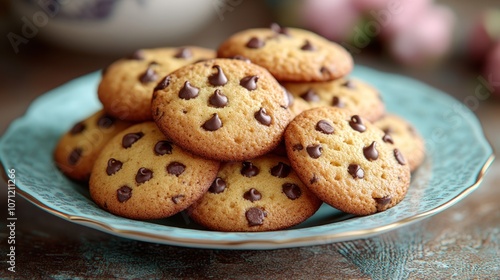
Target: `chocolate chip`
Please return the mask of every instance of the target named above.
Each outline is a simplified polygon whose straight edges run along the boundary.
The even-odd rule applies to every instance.
[[[122,162],[117,160],[113,158],[111,158],[110,160],[109,158],[107,165],[106,172],[109,176],[112,175],[121,169],[123,164]]]
[[[289,199],[294,200],[300,197],[301,195],[301,190],[299,186],[295,184],[291,183],[286,183],[282,185],[282,190],[283,192]]]
[[[126,57],[126,59],[139,60],[144,60],[145,58],[145,54],[143,50],[137,50],[133,52],[133,53]]]
[[[406,163],[405,159],[403,155],[398,149],[394,149],[394,155],[399,164],[403,165],[407,164]]]
[[[123,186],[117,190],[117,197],[118,201],[122,203],[126,201],[131,198],[132,194],[132,190],[130,187],[126,186]]]
[[[115,120],[114,118],[108,115],[104,115],[100,117],[97,122],[98,127],[103,128],[109,128],[114,124]]]
[[[185,195],[180,194],[172,197],[172,202],[173,200],[174,204],[178,204],[182,200],[184,199]]]
[[[320,69],[321,74],[326,75],[331,75],[331,73],[330,69],[326,68],[328,67],[322,66]]]
[[[316,125],[315,129],[320,132],[324,133],[325,134],[330,134],[334,133],[334,129],[333,127],[328,121],[324,120],[320,120]]]
[[[348,80],[341,85],[344,87],[346,87],[350,89],[354,89],[355,87],[354,82],[350,80]]]
[[[293,151],[299,151],[303,150],[303,145],[299,144],[295,144],[297,145],[293,145],[293,148],[292,146]]]
[[[246,161],[242,163],[242,167],[240,171],[241,174],[246,177],[253,177],[259,174],[260,171],[258,167],[254,166],[251,162]]]
[[[167,167],[167,172],[170,174],[174,175],[178,177],[180,175],[184,172],[186,167],[184,164],[177,162],[171,162]]]
[[[193,56],[192,51],[188,48],[180,48],[176,54],[173,56],[176,58],[181,58],[185,59],[189,58]]]
[[[154,89],[154,91],[161,90],[165,89],[168,85],[169,86],[171,78],[170,76],[167,76],[163,78],[157,85]]]
[[[309,180],[310,184],[314,184],[314,183],[318,182],[318,177],[314,175],[310,180],[310,182]]]
[[[306,150],[310,157],[315,159],[319,158],[322,154],[322,148],[320,144],[316,144],[318,145],[311,145],[307,146]]]
[[[270,28],[270,29],[276,33],[285,35],[290,36],[288,29],[285,27],[281,27],[279,24],[275,23],[271,23]]]
[[[259,77],[257,76],[246,76],[240,80],[240,85],[250,91],[254,90],[257,88],[257,84]]]
[[[393,133],[393,129],[390,127],[386,127],[382,129],[384,133],[389,134]]]
[[[350,164],[348,167],[348,172],[354,179],[358,178],[360,179],[364,178],[364,170],[359,165],[355,164]]]
[[[374,141],[368,146],[363,148],[363,153],[366,159],[367,159],[370,161],[377,160],[379,155],[379,154],[376,148],[377,143]]]
[[[221,108],[225,107],[228,103],[228,97],[223,94],[222,93],[220,89],[216,89],[213,94],[209,97],[209,104],[216,108]]]
[[[244,61],[248,63],[252,62],[251,61],[250,59],[244,56],[240,55],[235,55],[231,57],[228,58],[231,59],[232,59]]]
[[[153,63],[151,63],[145,72],[139,76],[139,79],[142,84],[147,84],[147,83],[156,81],[158,78],[158,76],[152,66],[157,64]]]
[[[153,115],[156,121],[161,120],[164,116],[165,113],[163,111],[159,111],[161,110],[157,107]]]
[[[373,198],[374,200],[377,204],[377,206],[381,206],[383,207],[389,204],[390,204],[391,200],[392,200],[391,196],[385,196],[381,198]]]
[[[167,154],[171,154],[172,152],[173,146],[172,148],[172,143],[168,141],[160,141],[156,143],[154,149],[155,154],[160,156],[163,155]]]
[[[308,89],[307,91],[300,95],[300,97],[306,101],[311,102],[316,102],[320,101],[320,99],[319,97],[313,89]]]
[[[386,133],[382,138],[382,140],[386,143],[394,144],[394,142],[391,136],[391,135]]]
[[[182,99],[188,100],[197,97],[199,92],[199,88],[193,86],[188,82],[190,81],[186,81],[184,84],[184,85],[179,92],[178,96]]]
[[[272,120],[271,116],[269,116],[264,108],[260,108],[260,110],[255,113],[254,116],[257,121],[262,124],[268,126],[270,125]]]
[[[76,164],[80,159],[83,152],[82,148],[74,148],[70,154],[69,153],[68,159],[68,163],[71,165],[76,165]]]
[[[251,188],[251,189],[244,193],[243,197],[245,197],[243,198],[252,202],[260,200],[262,196],[261,193],[254,188]]]
[[[349,120],[349,125],[355,130],[362,133],[363,132],[366,130],[366,126],[363,124],[362,120],[358,115],[354,115],[353,117],[352,115],[350,122]]]
[[[139,184],[143,183],[149,180],[153,177],[153,171],[152,171],[149,169],[142,167],[138,170],[138,171],[135,178],[135,181]]]
[[[266,43],[262,40],[256,37],[252,37],[247,43],[246,46],[247,48],[256,49],[263,47],[265,44]]]
[[[289,175],[291,171],[291,167],[288,165],[282,162],[279,162],[277,166],[272,167],[270,171],[273,176],[280,178],[285,178]]]
[[[316,49],[316,47],[315,46],[311,44],[309,40],[306,40],[304,44],[301,48],[301,50],[308,51],[315,51]]]
[[[215,194],[220,193],[224,191],[226,187],[226,183],[222,178],[218,177],[217,177],[211,185],[208,191]]]
[[[122,144],[123,148],[129,148],[136,142],[145,135],[141,132],[136,132],[138,133],[130,133],[123,136],[122,140]]]
[[[217,72],[213,74],[208,77],[209,83],[214,86],[220,86],[225,85],[228,81],[228,80],[224,73],[219,65],[215,65],[211,68],[215,68]]]
[[[255,226],[262,225],[264,221],[264,218],[268,215],[260,208],[256,207],[252,207],[246,211],[245,216],[248,222],[248,225],[251,226]]]
[[[332,106],[334,106],[339,108],[343,108],[345,107],[345,103],[339,98],[340,97],[334,96],[332,100]]]
[[[218,116],[218,115],[216,112],[212,117],[205,122],[202,126],[205,130],[210,131],[215,131],[222,127],[222,122]]]
[[[84,131],[86,127],[86,125],[82,122],[78,122],[71,128],[70,133],[71,135],[75,135],[80,133]]]

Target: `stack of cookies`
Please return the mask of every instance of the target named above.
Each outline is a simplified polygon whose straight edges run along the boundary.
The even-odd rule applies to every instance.
[[[410,183],[411,172],[421,164],[425,154],[423,140],[410,123],[398,116],[386,114],[384,104],[376,89],[362,81],[348,77],[353,67],[352,56],[342,47],[308,31],[274,25],[268,28],[246,30],[235,34],[221,43],[217,51],[192,46],[141,50],[110,65],[104,72],[98,90],[103,109],[77,124],[61,138],[55,152],[55,161],[63,172],[72,179],[88,181],[91,197],[101,208],[119,216],[140,220],[166,218],[184,210],[193,220],[209,229],[224,231],[265,231],[283,229],[299,224],[314,214],[323,203],[350,214],[367,215],[386,210],[398,204],[405,196]]]

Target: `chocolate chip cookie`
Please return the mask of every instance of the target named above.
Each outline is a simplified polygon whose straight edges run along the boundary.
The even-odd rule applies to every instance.
[[[387,114],[373,124],[383,130],[385,134],[384,136],[387,142],[392,143],[400,150],[407,160],[411,170],[412,171],[416,170],[422,163],[425,157],[425,143],[423,138],[412,124],[408,121],[399,116],[392,114]]]
[[[88,181],[94,163],[98,155],[109,140],[117,134],[131,125],[132,123],[119,120],[106,114],[102,109],[85,119],[74,124],[71,129],[61,136],[54,150],[54,160],[59,169],[69,178],[79,181]]]
[[[219,167],[219,162],[209,160],[190,154],[173,143],[169,138],[165,137],[153,122],[146,122],[132,126],[118,134],[108,143],[96,160],[90,179],[89,186],[91,198],[102,208],[116,215],[134,219],[158,219],[171,216],[185,209],[202,196],[208,189],[215,178]]]
[[[324,106],[332,106],[346,109],[351,111],[370,121],[374,121],[380,118],[385,112],[385,106],[377,90],[372,86],[358,79],[350,78],[342,78],[335,80],[326,82],[306,83],[283,83],[283,85],[293,96],[293,103],[289,109],[296,115],[308,109]]]
[[[106,112],[112,116],[119,119],[133,121],[141,121],[152,120],[151,111],[151,98],[154,88],[161,78],[173,71],[185,65],[201,60],[215,57],[215,51],[204,48],[192,46],[173,48],[141,49],[135,52],[129,56],[121,59],[111,64],[104,70],[103,75],[98,88],[98,96]]]
[[[307,30],[295,28],[284,28],[274,24],[269,28],[258,28],[241,31],[231,36],[220,45],[217,51],[217,56],[225,58],[240,55],[267,69],[280,81],[300,82],[327,81],[336,79],[349,74],[353,67],[353,60],[349,52],[341,46]]]
[[[222,231],[267,231],[287,228],[300,223],[315,213],[322,203],[312,192],[308,190],[295,173],[286,157],[281,157],[273,155],[266,155],[255,159],[241,162],[232,162],[223,164],[217,176],[206,194],[189,208],[187,212],[196,222],[210,229]]]
[[[288,99],[282,87],[267,70],[259,66],[243,60],[233,59],[215,59],[186,66],[173,72],[161,80],[158,84],[153,95],[152,106],[152,112],[154,120],[162,131],[166,135],[180,146],[196,154],[209,158],[222,161],[233,161],[249,159],[265,154],[275,148],[281,141],[284,130],[291,119],[291,114],[288,108]]]
[[[398,204],[405,196],[410,183],[410,168],[400,149],[388,141],[385,133],[371,123],[356,115],[352,115],[349,111],[333,107],[322,107],[305,111],[296,117],[289,125],[285,133],[285,141],[288,155],[292,166],[304,183],[322,200],[328,204],[344,212],[359,215],[367,215],[386,210]]]

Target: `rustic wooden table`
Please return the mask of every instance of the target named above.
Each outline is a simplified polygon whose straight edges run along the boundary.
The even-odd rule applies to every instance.
[[[500,162],[496,161],[492,165],[481,186],[469,196],[448,209],[428,219],[372,238],[325,245],[267,251],[244,251],[192,249],[141,242],[120,238],[62,220],[40,209],[23,199],[17,199],[16,250],[16,274],[9,272],[4,261],[0,269],[0,278],[32,279],[47,278],[64,279],[87,278],[157,278],[174,279],[197,278],[282,279],[354,278],[359,279],[397,279],[406,278],[429,279],[498,279],[500,275],[500,205]],[[11,56],[9,46],[2,46],[0,74],[0,135],[4,132],[10,122],[23,114],[30,102],[37,96],[71,79],[103,67],[117,58],[106,56],[99,57],[49,48],[33,40],[18,56]],[[441,68],[426,72],[406,70],[389,63],[380,63],[380,59],[367,51],[355,56],[355,62],[383,70],[402,73],[418,79],[453,95],[461,101],[473,94],[478,82],[477,75],[460,62],[448,63]],[[483,126],[486,135],[496,150],[500,150],[500,101],[490,98],[479,103],[475,111]],[[6,211],[2,210],[0,238],[1,260],[5,259],[8,250],[6,224]],[[212,47],[226,34],[205,32],[195,43]],[[229,34],[244,26],[228,27],[227,22],[218,22],[212,30],[223,29]],[[0,193],[1,208],[6,209],[7,194],[3,181]],[[253,25],[252,20],[242,15],[249,28]],[[239,16],[234,14],[226,20]]]

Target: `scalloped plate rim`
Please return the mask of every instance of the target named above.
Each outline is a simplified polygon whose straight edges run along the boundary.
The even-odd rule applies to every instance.
[[[473,114],[466,119],[475,133],[483,142],[483,147],[489,149],[490,154],[480,169],[473,184],[465,188],[456,196],[430,210],[416,214],[398,221],[374,228],[353,230],[338,233],[315,236],[295,237],[277,240],[267,240],[260,238],[230,241],[212,240],[189,238],[181,238],[177,236],[167,236],[126,229],[122,229],[104,222],[77,215],[73,215],[54,209],[40,201],[18,186],[17,191],[26,199],[38,207],[54,215],[69,221],[115,235],[138,240],[181,246],[202,248],[237,249],[274,249],[323,244],[368,237],[401,227],[431,216],[453,205],[469,194],[478,187],[485,173],[495,157],[491,146],[485,136],[479,120]],[[60,90],[79,83],[84,79],[93,79],[100,71],[96,71],[76,78],[36,98],[30,105],[24,115],[12,122],[6,131],[4,135],[11,133],[19,126],[23,124],[37,109],[44,102],[59,94]],[[417,82],[422,86],[434,91],[440,91],[411,78],[391,73],[387,73],[360,66],[355,66],[366,71],[384,75],[398,79],[405,79],[410,82]],[[443,93],[438,96],[447,102],[459,102],[452,97]],[[267,232],[245,233],[256,237],[265,237]],[[182,231],[190,231],[207,233],[208,231],[193,229],[175,228]],[[215,232],[222,236],[234,236],[240,233]],[[298,232],[307,231],[311,228],[293,229]],[[331,224],[314,226],[313,228],[327,227]],[[5,167],[2,174],[6,180]],[[5,137],[1,136],[0,143],[2,143]],[[0,156],[3,154],[0,148]],[[161,226],[170,227],[165,225]]]

